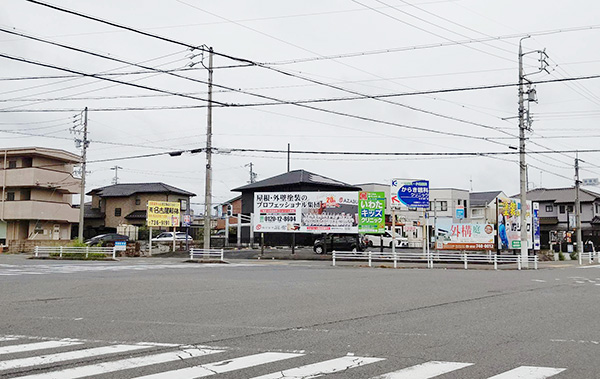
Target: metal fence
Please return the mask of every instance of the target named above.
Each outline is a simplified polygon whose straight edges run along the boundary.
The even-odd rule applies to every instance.
[[[336,261],[343,260],[367,261],[369,267],[372,267],[374,261],[389,261],[393,262],[394,268],[398,268],[398,262],[426,263],[428,268],[433,268],[434,264],[447,263],[458,263],[463,265],[464,269],[468,269],[469,264],[486,264],[493,265],[496,271],[502,264],[516,264],[519,271],[522,267],[522,262],[521,255],[476,254],[458,253],[438,253],[430,252],[429,254],[417,253],[390,253],[370,252],[356,253],[344,251],[333,251],[332,256],[333,266],[336,266]],[[528,263],[532,263],[534,269],[538,270],[538,256],[528,256]]]
[[[68,256],[72,254],[81,254],[85,255],[85,258],[88,258],[90,254],[97,254],[110,255],[113,259],[116,258],[116,247],[97,247],[93,246],[81,247],[48,246],[36,246],[34,251],[35,257],[48,256],[57,256],[61,258],[64,256]]]
[[[193,249],[193,247],[190,251],[190,259],[196,259],[194,258],[205,259],[210,259],[208,258],[216,259],[220,259],[222,262],[224,259],[224,250],[222,249]]]

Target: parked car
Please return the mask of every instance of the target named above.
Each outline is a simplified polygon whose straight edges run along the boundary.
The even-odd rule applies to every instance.
[[[95,236],[85,242],[85,244],[90,246],[92,245],[101,244],[107,242],[124,241],[128,241],[129,237],[128,236],[116,233],[110,233],[106,234],[103,234]]]
[[[326,234],[314,240],[313,249],[316,254],[323,254],[334,250],[341,251],[351,251],[356,253],[364,250],[365,246],[363,239],[357,234]]]
[[[381,241],[383,238],[383,247],[391,247],[393,239],[391,233],[387,231],[385,231],[381,238],[379,234],[366,234],[365,237],[367,246],[371,247],[375,246],[379,247],[381,245]],[[396,247],[408,247],[408,240],[406,237],[402,237],[396,234]]]
[[[173,241],[173,232],[162,232],[164,233],[160,233],[157,237],[151,239],[154,242],[169,241]],[[184,232],[176,232],[175,235],[175,239],[178,241],[185,241],[187,235],[187,240],[189,241],[193,241],[192,237],[188,235]]]

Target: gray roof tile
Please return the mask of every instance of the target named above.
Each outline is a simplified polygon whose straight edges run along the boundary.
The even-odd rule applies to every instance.
[[[101,197],[127,197],[137,193],[171,193],[189,196],[196,196],[195,194],[160,182],[158,183],[129,183],[117,184],[94,189],[86,194],[89,195],[97,195]]]

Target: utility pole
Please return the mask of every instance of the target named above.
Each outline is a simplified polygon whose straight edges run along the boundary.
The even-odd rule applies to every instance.
[[[580,265],[582,263],[583,243],[582,238],[581,219],[580,190],[579,167],[578,153],[576,154],[575,163],[575,179],[576,199],[575,197],[576,227],[577,251]]]
[[[114,184],[118,184],[118,170],[123,168],[117,165],[116,165],[110,169],[115,171],[115,175],[112,182]]]
[[[519,40],[519,84],[518,88],[519,102],[518,114],[519,118],[519,155],[520,177],[520,201],[521,205],[520,216],[520,231],[522,267],[528,268],[528,248],[527,243],[528,239],[527,232],[526,206],[527,192],[527,180],[526,176],[527,168],[525,160],[525,134],[524,111],[524,98],[523,83],[524,79],[523,66],[523,56],[521,43],[523,39]]]
[[[204,221],[204,235],[203,248],[206,250],[210,249],[211,223],[211,215],[212,179],[212,92],[213,70],[213,50],[211,46],[209,48],[208,84],[208,97],[207,120],[206,160],[205,194]]]
[[[288,143],[287,150],[287,172],[290,172],[290,143]]]
[[[519,73],[518,95],[519,99],[518,115],[519,121],[519,156],[520,178],[520,201],[521,205],[520,216],[520,247],[521,253],[522,267],[528,268],[528,242],[527,219],[527,200],[528,180],[527,165],[525,159],[525,129],[530,130],[532,121],[530,117],[529,106],[531,102],[537,102],[536,93],[536,89],[531,87],[531,83],[526,78],[526,76],[546,71],[548,65],[546,61],[547,55],[544,50],[529,51],[523,54],[522,47],[522,41],[531,36],[527,36],[520,39],[518,55]],[[531,53],[539,53],[540,68],[536,72],[525,74],[523,67],[523,57]],[[524,83],[526,80],[528,84],[527,95],[528,108],[526,113],[524,105]],[[525,121],[525,116],[527,116],[527,124]]]
[[[250,179],[248,183],[250,183],[251,184],[256,182],[256,179],[257,175],[253,170],[253,164],[251,161],[250,163],[245,165],[245,167],[249,167],[250,169],[250,173],[249,171],[250,177]]]
[[[80,206],[79,223],[78,238],[80,242],[83,242],[84,220],[85,187],[86,175],[86,162],[87,148],[89,144],[87,137],[87,119],[88,109],[87,106],[84,110],[83,121],[83,135],[82,139],[75,139],[76,143],[81,145],[82,149],[81,179],[80,194]],[[74,131],[76,130],[72,129]]]

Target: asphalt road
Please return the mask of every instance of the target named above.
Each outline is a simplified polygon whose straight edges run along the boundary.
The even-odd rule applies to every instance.
[[[22,257],[1,255],[0,260],[0,377],[68,377],[129,378],[161,373],[170,379],[213,375],[217,378],[310,378],[322,375],[328,378],[371,378],[396,371],[386,378],[600,378],[600,265],[577,267],[567,262],[536,271],[497,270],[385,269],[345,266],[332,268],[328,262],[240,260],[228,265],[182,263],[182,259],[125,259],[119,262],[36,261]]]

